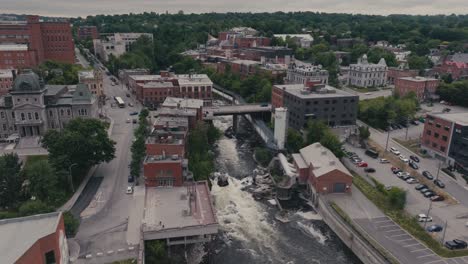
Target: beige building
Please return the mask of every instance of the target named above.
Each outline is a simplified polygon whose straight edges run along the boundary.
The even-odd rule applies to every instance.
[[[79,83],[86,84],[88,88],[92,94],[99,98],[100,97],[104,96],[103,83],[103,76],[102,71],[96,68],[97,69],[86,71],[80,71],[78,74],[79,79]]]

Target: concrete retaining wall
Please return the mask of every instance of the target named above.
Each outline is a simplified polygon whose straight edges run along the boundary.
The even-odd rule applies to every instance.
[[[324,221],[340,238],[353,252],[363,263],[368,264],[383,264],[392,263],[383,256],[363,238],[346,223],[328,204],[324,199],[320,197],[319,200],[318,207],[319,211],[322,216]]]

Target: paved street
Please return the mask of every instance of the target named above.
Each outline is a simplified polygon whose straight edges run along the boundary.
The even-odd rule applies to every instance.
[[[121,85],[111,86],[111,79],[104,74],[104,87],[106,95],[109,99],[104,107],[104,111],[114,122],[111,138],[117,142],[116,149],[116,158],[109,163],[99,165],[91,181],[102,176],[102,181],[98,188],[90,188],[86,190],[92,198],[82,203],[89,204],[84,206],[84,210],[80,214],[82,219],[79,230],[75,238],[80,246],[80,258],[78,263],[99,263],[132,257],[136,257],[137,249],[135,242],[139,240],[138,234],[133,234],[131,241],[128,244],[127,235],[130,208],[134,206],[133,195],[126,195],[127,179],[129,173],[130,151],[133,135],[133,129],[137,126],[126,122],[131,111],[139,111],[141,107],[111,108],[114,96],[121,96],[126,103],[131,102],[136,103],[131,99],[126,97],[126,92]]]

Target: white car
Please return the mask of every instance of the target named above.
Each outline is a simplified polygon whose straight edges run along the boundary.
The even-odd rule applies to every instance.
[[[427,216],[424,214],[420,214],[416,217],[418,217],[418,221],[421,222],[432,222],[432,218],[431,216]]]
[[[407,179],[406,182],[410,184],[420,183],[419,182],[417,179],[410,177],[412,178]]]
[[[410,160],[403,155],[399,155],[399,159],[404,162],[406,163],[410,162],[408,161]]]
[[[133,187],[132,186],[128,186],[126,190],[126,194],[133,194]]]
[[[380,159],[379,160],[379,161],[381,164],[390,163],[387,159],[382,158]]]
[[[402,172],[398,172],[397,175],[399,178],[406,176],[407,176],[411,175],[407,172],[400,171]]]
[[[372,93],[369,92],[365,93],[365,95],[372,95],[370,94]]]
[[[390,151],[395,155],[400,155],[401,154],[396,148],[392,147],[391,146]]]

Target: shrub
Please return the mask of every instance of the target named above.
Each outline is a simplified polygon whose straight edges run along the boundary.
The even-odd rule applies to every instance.
[[[267,166],[270,161],[271,161],[272,157],[272,155],[268,149],[264,148],[257,147],[256,149],[255,147],[255,157],[258,162],[263,166]]]
[[[50,206],[39,200],[29,200],[20,206],[18,211],[20,216],[27,216],[31,215],[49,213],[54,211],[54,208]]]
[[[80,224],[79,219],[77,219],[68,211],[67,211],[63,213],[65,229],[67,237],[73,237],[76,233]]]

